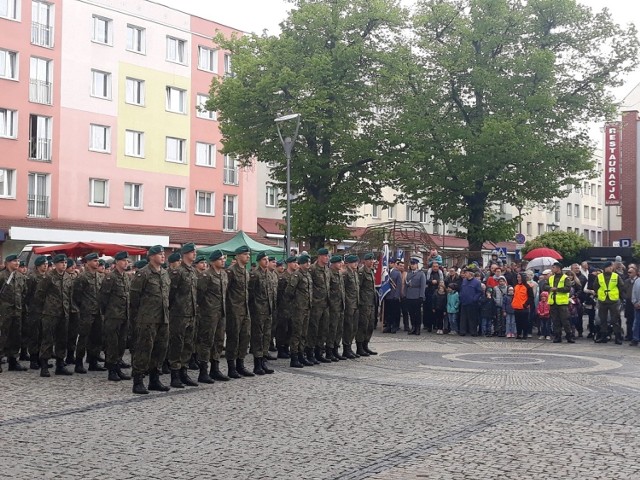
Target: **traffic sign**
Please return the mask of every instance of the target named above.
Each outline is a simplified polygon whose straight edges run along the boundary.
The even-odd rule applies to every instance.
[[[524,244],[526,240],[526,238],[524,234],[522,233],[517,233],[515,236],[515,242],[518,244]]]
[[[497,247],[496,250],[498,254],[498,257],[502,259],[506,259],[507,257],[507,248],[505,247]]]
[[[624,238],[623,240],[622,237],[619,241],[620,248],[621,247],[622,247],[626,248],[631,247],[632,241],[632,239],[628,238]]]

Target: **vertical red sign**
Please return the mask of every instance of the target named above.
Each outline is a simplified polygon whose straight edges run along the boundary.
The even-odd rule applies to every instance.
[[[605,125],[604,169],[605,169],[604,181],[605,187],[605,205],[621,205],[620,172],[620,144],[621,140],[620,129],[620,124],[616,123],[609,123]]]

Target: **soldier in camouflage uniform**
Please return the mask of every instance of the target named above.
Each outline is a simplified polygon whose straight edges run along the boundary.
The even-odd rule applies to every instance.
[[[305,348],[306,335],[312,304],[312,297],[313,281],[309,272],[310,264],[310,258],[306,255],[301,255],[297,260],[298,268],[291,273],[288,283],[285,289],[284,295],[286,302],[290,307],[289,313],[291,314],[290,361],[290,366],[296,368],[303,368],[303,366],[312,366],[319,362],[315,361],[312,348]],[[288,257],[288,262],[295,257]]]
[[[86,352],[90,371],[107,371],[104,367],[98,364],[98,360],[102,346],[102,318],[98,298],[101,285],[104,275],[99,272],[99,261],[97,253],[90,253],[84,257],[85,271],[78,275],[73,284],[73,300],[78,306],[80,313],[80,320],[78,326],[78,336],[76,350],[75,372],[82,374],[86,373],[83,360]]]
[[[245,368],[244,361],[251,337],[251,322],[249,310],[249,296],[248,289],[250,277],[246,267],[250,260],[250,249],[246,246],[241,246],[235,250],[236,262],[227,269],[228,281],[226,304],[226,332],[227,336],[226,347],[226,355],[229,373],[229,377],[236,378],[236,373],[246,377],[252,377],[255,375]]]
[[[22,336],[27,338],[25,340],[29,352],[30,368],[36,370],[40,370],[39,358],[42,314],[40,302],[36,301],[35,294],[39,282],[45,278],[48,267],[48,263],[45,256],[38,256],[35,260],[33,269],[28,275],[26,279],[26,289],[24,301],[24,307],[26,307],[27,313],[26,317],[27,321],[22,332]]]
[[[170,388],[161,383],[159,377],[159,367],[166,354],[169,337],[169,293],[171,285],[171,281],[166,270],[161,267],[164,262],[164,250],[162,246],[157,245],[150,248],[148,252],[149,263],[136,272],[131,282],[130,293],[130,315],[135,328],[135,343],[132,362],[133,394],[149,394],[144,384],[144,376],[147,372],[150,378],[148,390],[166,391]]]
[[[53,267],[42,281],[38,283],[35,298],[42,315],[41,330],[41,340],[39,356],[41,377],[51,377],[48,368],[48,361],[55,353],[56,361],[55,375],[72,375],[72,372],[65,368],[64,359],[66,355],[67,333],[67,328],[73,285],[72,280],[66,272],[67,259],[65,255],[59,254],[53,258]]]
[[[0,272],[0,358],[3,354],[7,356],[9,371],[24,371],[28,369],[20,364],[17,359],[21,344],[21,330],[23,303],[26,287],[26,278],[19,270],[20,263],[16,255],[8,255],[5,259],[5,269]]]
[[[329,318],[329,325],[325,348],[327,358],[331,358],[332,361],[344,360],[348,359],[339,353],[339,347],[342,341],[342,335],[345,304],[345,290],[343,276],[341,269],[343,265],[343,258],[338,255],[333,255],[330,260],[330,295]]]
[[[260,252],[257,256],[258,266],[250,273],[249,286],[249,309],[251,320],[251,348],[254,358],[254,366],[253,373],[260,375],[267,373],[273,373],[273,370],[268,367],[264,356],[265,342],[267,352],[269,347],[271,332],[271,317],[274,311],[275,299],[271,276],[268,271],[268,264],[269,260],[266,252]]]
[[[373,333],[375,322],[375,315],[374,311],[376,299],[375,282],[373,266],[374,262],[374,256],[371,252],[364,256],[364,264],[359,268],[358,272],[360,288],[359,319],[358,324],[358,328],[356,336],[357,354],[361,356],[377,355],[377,353],[371,350],[368,345]]]
[[[171,283],[170,298],[170,319],[168,356],[171,372],[171,387],[178,388],[184,388],[184,386],[198,386],[197,382],[191,379],[188,374],[187,366],[194,350],[194,339],[197,308],[197,284],[198,278],[193,263],[196,257],[195,244],[187,243],[181,248],[182,258],[182,263],[179,268],[170,272]]]
[[[270,277],[273,291],[274,304],[273,311],[270,320],[270,327],[269,332],[265,331],[267,346],[264,352],[264,358],[267,360],[275,360],[279,357],[270,353],[278,351],[275,345],[275,338],[277,323],[277,315],[278,309],[277,294],[279,274],[277,271],[277,264],[278,262],[274,256],[269,256],[268,273]]]
[[[358,310],[360,295],[360,288],[358,270],[358,264],[359,258],[355,255],[348,255],[345,260],[346,268],[343,275],[345,294],[345,304],[343,330],[342,334],[343,350],[343,356],[349,359],[360,357],[352,351],[352,344],[356,335],[358,324]]]
[[[113,381],[128,380],[132,378],[121,371],[123,357],[126,347],[127,333],[129,326],[131,277],[126,272],[129,257],[127,251],[117,252],[114,257],[115,263],[115,269],[105,276],[99,294],[100,309],[104,316],[105,365],[108,370],[108,380]]]
[[[278,354],[278,358],[291,358],[289,351],[292,327],[292,301],[285,295],[285,291],[291,277],[295,273],[298,268],[297,257],[291,256],[286,259],[287,269],[279,276],[277,290],[276,331],[276,342]],[[298,351],[292,354],[297,355]]]
[[[70,308],[67,338],[68,338],[67,345],[67,355],[65,361],[66,365],[75,365],[75,357],[76,343],[78,338],[79,314],[79,309],[72,295],[70,304]],[[76,268],[76,262],[72,259],[68,257],[66,271],[74,283],[78,276],[78,272]]]
[[[328,329],[330,277],[328,266],[329,257],[327,248],[320,248],[318,252],[317,260],[309,269],[313,282],[313,302],[309,322],[307,337],[309,349],[315,347],[315,359],[321,363],[330,363],[332,359],[324,357],[323,353],[325,341]]]

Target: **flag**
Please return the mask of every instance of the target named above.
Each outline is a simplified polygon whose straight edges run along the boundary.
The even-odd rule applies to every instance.
[[[384,244],[382,258],[380,264],[380,283],[378,292],[379,294],[379,301],[382,302],[385,296],[392,288],[390,283],[389,272],[389,248],[387,243]]]

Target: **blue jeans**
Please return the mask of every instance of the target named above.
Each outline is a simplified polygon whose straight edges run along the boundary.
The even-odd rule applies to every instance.
[[[633,335],[632,339],[637,342],[640,341],[640,310],[635,310],[634,320],[632,329]]]
[[[540,325],[540,331],[539,335],[544,336],[551,336],[551,324],[550,317],[539,317]]]
[[[506,316],[506,333],[509,334],[516,334],[516,329],[515,314],[513,313],[507,313]]]
[[[482,335],[491,335],[492,331],[493,319],[491,318],[482,318],[481,327],[481,331]]]
[[[448,322],[449,326],[449,330],[453,332],[458,332],[458,312],[454,312],[456,313],[447,313]]]

